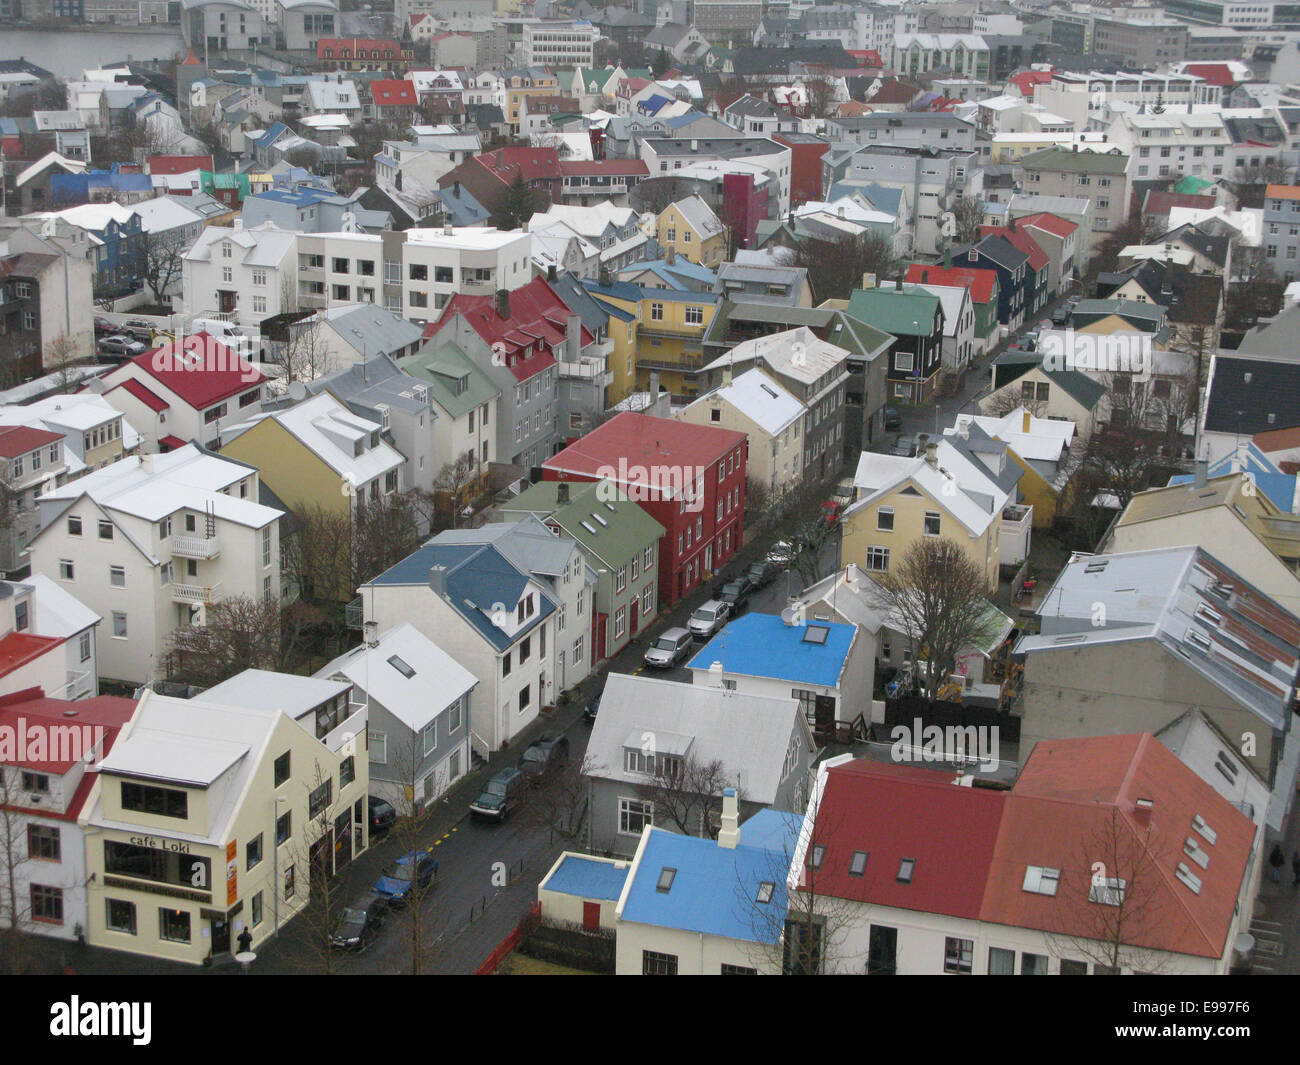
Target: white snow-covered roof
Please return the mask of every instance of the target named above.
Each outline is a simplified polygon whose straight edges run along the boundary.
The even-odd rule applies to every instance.
[[[709,406],[716,397],[726,401],[772,436],[778,435],[806,413],[803,404],[776,381],[756,367],[741,374],[729,383],[701,396],[687,406],[687,411],[700,405]]]
[[[1018,455],[1026,460],[1058,462],[1068,450],[1076,432],[1073,421],[1035,417],[1023,406],[1000,418],[967,414],[958,414],[954,426],[943,430],[946,437],[959,436],[963,426],[973,423],[993,438],[1003,441]],[[1029,428],[1025,428],[1025,415],[1029,416]]]
[[[38,635],[68,639],[101,621],[101,616],[45,574],[36,573],[19,583],[32,588],[36,607],[32,630]]]
[[[374,647],[363,644],[332,661],[314,675],[320,678],[344,677],[414,731],[423,729],[475,687],[478,682],[474,675],[409,623],[403,622],[382,634]]]
[[[847,350],[818,338],[806,325],[775,334],[744,341],[707,365],[704,370],[709,371],[729,365],[742,365],[749,362],[763,362],[775,371],[807,384],[812,384],[831,371],[846,372],[845,362],[849,354]]]
[[[974,536],[982,535],[994,520],[1000,520],[1002,509],[1011,497],[981,473],[945,440],[938,444],[935,464],[931,465],[923,454],[912,458],[863,452],[853,479],[860,498],[844,511],[846,518],[875,503],[909,479],[941,505]]]
[[[142,230],[147,233],[160,233],[203,222],[203,217],[175,199],[164,195],[153,199],[140,202],[132,205],[132,209],[140,219]]]

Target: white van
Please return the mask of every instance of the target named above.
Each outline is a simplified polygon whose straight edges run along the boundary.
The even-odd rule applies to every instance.
[[[249,361],[255,361],[258,353],[254,338],[237,324],[216,319],[196,318],[191,321],[188,330],[190,334],[205,332],[230,348]]]

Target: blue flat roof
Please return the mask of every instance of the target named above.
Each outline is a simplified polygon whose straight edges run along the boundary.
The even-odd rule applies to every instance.
[[[780,616],[749,612],[733,620],[689,661],[688,667],[707,670],[715,661],[722,663],[724,672],[751,676],[803,682],[832,687],[838,685],[845,661],[857,628],[850,624],[814,621],[803,625],[786,625]],[[805,640],[808,630],[823,626],[828,630],[824,641],[819,643]]]
[[[629,869],[626,865],[620,868],[611,863],[575,855],[567,855],[551,876],[540,886],[547,890],[573,895],[587,899],[617,901],[622,891]]]

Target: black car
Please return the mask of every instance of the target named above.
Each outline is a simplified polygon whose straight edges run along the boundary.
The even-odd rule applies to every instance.
[[[330,938],[332,948],[357,952],[363,950],[381,929],[389,912],[389,902],[385,897],[375,892],[367,892],[351,902],[340,914],[338,922]]]
[[[385,800],[372,796],[368,796],[368,808],[370,823],[370,832],[372,837],[386,833],[392,828],[397,819],[397,812],[393,806]]]
[[[746,606],[754,587],[747,576],[742,576],[731,580],[715,588],[712,597],[730,605],[732,617],[736,615]]]
[[[561,734],[547,732],[531,745],[520,758],[517,769],[535,783],[568,763],[568,739]]]
[[[746,576],[754,589],[764,588],[774,581],[781,572],[781,567],[774,562],[764,560],[752,563],[746,572]]]
[[[899,411],[891,406],[884,408],[884,427],[888,430],[901,428],[902,422],[902,417]]]
[[[597,692],[588,702],[584,710],[583,717],[586,724],[593,725],[598,713],[601,699],[603,692]]]

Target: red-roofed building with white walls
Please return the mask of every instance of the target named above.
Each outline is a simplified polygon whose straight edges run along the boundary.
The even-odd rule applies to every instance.
[[[606,479],[624,491],[667,530],[659,542],[659,603],[666,609],[717,573],[742,546],[748,439],[740,432],[623,411],[543,463],[543,479],[550,481],[594,481]],[[634,614],[631,631],[637,628]]]
[[[1124,973],[1226,974],[1234,962],[1234,941],[1250,922],[1259,876],[1263,836],[1251,819],[1149,733],[1039,743],[1009,792],[969,786],[971,778],[922,762],[882,762],[843,756],[822,763],[787,878],[793,897],[787,931],[787,966],[810,962],[821,972],[915,975]],[[802,949],[809,910],[821,917],[820,957]]]
[[[239,422],[260,411],[265,378],[261,371],[207,333],[186,334],[180,342],[167,341],[153,350],[129,360],[92,384],[122,414],[142,438],[145,451],[169,450],[176,440],[214,446],[223,427]]]
[[[97,775],[94,765],[110,750],[120,731],[136,711],[136,699],[98,696],[73,702],[48,697],[39,685],[0,695],[0,771],[4,780],[0,801],[11,860],[6,860],[6,880],[13,875],[15,891],[6,882],[3,909],[7,928],[15,924],[24,932],[71,940],[84,936],[88,925],[88,891],[83,830],[78,823]],[[11,913],[10,898],[16,899],[17,915]]]

